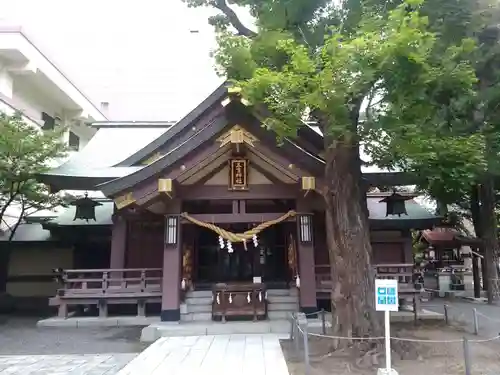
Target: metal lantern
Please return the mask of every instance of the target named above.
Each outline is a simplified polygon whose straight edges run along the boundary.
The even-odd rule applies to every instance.
[[[178,227],[179,221],[178,216],[167,216],[165,219],[165,244],[170,245],[176,245],[178,240]]]
[[[303,243],[311,243],[312,241],[312,216],[310,215],[299,215],[299,227],[300,241]]]
[[[408,215],[406,208],[405,201],[413,199],[410,197],[404,196],[397,193],[393,191],[393,194],[379,201],[381,203],[386,203],[387,207],[386,208],[386,217],[390,215],[396,215],[400,216],[403,214]]]
[[[71,205],[75,206],[75,215],[73,220],[81,219],[87,221],[92,220],[96,221],[95,210],[95,206],[101,206],[102,204],[89,198],[88,197],[88,193],[85,193],[84,197],[76,200],[70,203]]]

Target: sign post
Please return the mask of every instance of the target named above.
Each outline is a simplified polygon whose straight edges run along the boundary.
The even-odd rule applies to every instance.
[[[398,288],[398,280],[382,279],[375,279],[375,295],[376,311],[384,311],[385,329],[385,341],[386,363],[385,369],[379,368],[377,374],[378,375],[398,375],[396,371],[391,366],[391,354],[390,331],[390,311],[398,311],[399,307]]]

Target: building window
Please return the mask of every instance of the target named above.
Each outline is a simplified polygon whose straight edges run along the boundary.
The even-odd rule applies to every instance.
[[[78,136],[72,132],[70,130],[69,135],[69,146],[71,150],[78,151],[79,149],[80,140]]]
[[[51,116],[44,112],[42,112],[42,119],[43,123],[42,128],[44,130],[54,130],[55,126],[55,118]]]

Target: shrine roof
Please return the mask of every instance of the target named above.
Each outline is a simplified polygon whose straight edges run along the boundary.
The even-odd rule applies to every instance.
[[[51,232],[43,228],[41,224],[37,223],[21,223],[17,229],[12,240],[12,241],[17,243],[22,242],[38,242],[57,241],[57,239],[51,236]],[[6,231],[0,234],[0,242],[8,242],[9,240],[10,231]]]
[[[406,201],[405,204],[408,215],[400,215],[402,216],[392,215],[386,216],[387,205],[380,201],[384,197],[380,195],[375,196],[367,196],[367,204],[369,212],[369,218],[371,226],[377,229],[403,228],[410,229],[422,229],[431,228],[438,224],[442,221],[442,217],[436,216],[414,200],[412,199]]]
[[[119,125],[113,122],[97,123],[98,131],[85,147],[81,151],[74,154],[63,164],[40,176],[39,180],[50,185],[57,190],[61,189],[78,190],[93,190],[99,184],[117,178],[125,176],[141,168],[140,166],[114,166],[151,142],[169,129],[172,123],[163,122],[154,126],[144,125],[136,125],[125,124]]]
[[[459,247],[464,245],[473,246],[478,246],[482,243],[480,239],[464,236],[457,230],[453,228],[435,228],[431,230],[423,230],[422,235],[423,239],[431,245],[439,247]]]
[[[112,217],[114,210],[114,202],[107,200],[98,200],[101,205],[95,207],[95,214],[96,220],[88,220],[78,219],[74,220],[76,207],[75,206],[71,206],[67,208],[63,211],[55,218],[50,220],[43,224],[44,228],[48,228],[56,226],[105,226],[112,225]]]

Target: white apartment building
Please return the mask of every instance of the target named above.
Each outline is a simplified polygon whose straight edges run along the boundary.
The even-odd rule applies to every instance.
[[[98,130],[89,126],[91,122],[108,120],[105,113],[107,103],[101,103],[102,110],[91,102],[45,54],[34,44],[20,27],[0,25],[0,110],[10,114],[17,110],[22,111],[26,121],[44,129],[50,129],[58,125],[65,125],[68,129],[64,137],[72,150],[76,152],[84,147]],[[13,222],[19,216],[17,208],[13,207],[7,211]],[[5,223],[0,223],[0,229],[5,229]]]

